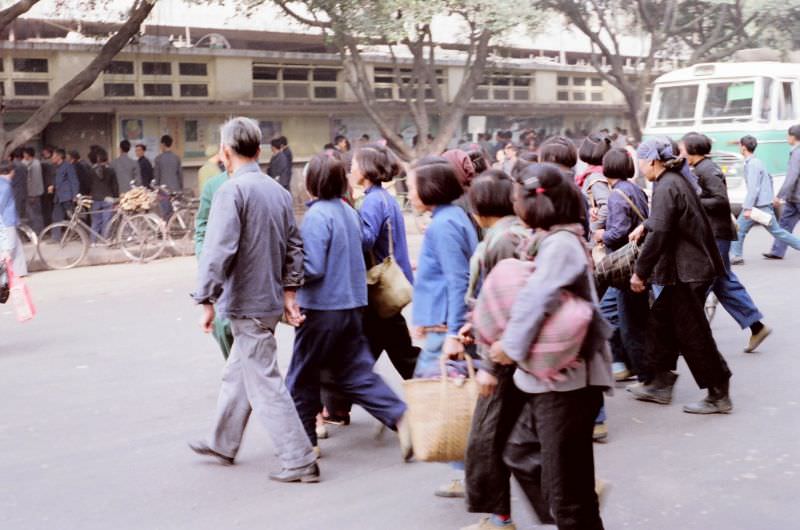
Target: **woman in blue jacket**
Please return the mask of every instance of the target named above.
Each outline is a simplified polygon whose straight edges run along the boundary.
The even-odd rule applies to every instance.
[[[318,155],[309,162],[306,174],[306,188],[313,199],[303,221],[301,229],[304,251],[304,285],[298,292],[297,299],[306,319],[296,331],[293,354],[287,378],[287,384],[302,422],[313,446],[318,447],[314,420],[322,408],[320,397],[320,373],[324,369],[332,375],[338,391],[351,401],[360,405],[389,428],[395,429],[405,411],[405,405],[373,370],[374,361],[363,328],[363,309],[367,304],[366,271],[362,253],[361,222],[357,214],[343,199],[348,187],[344,163],[326,155]]]

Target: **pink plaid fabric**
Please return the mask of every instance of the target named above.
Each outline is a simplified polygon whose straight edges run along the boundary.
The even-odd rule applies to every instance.
[[[565,290],[561,294],[561,304],[557,310],[546,318],[538,335],[531,346],[530,355],[526,360],[518,364],[520,368],[545,381],[559,381],[567,379],[563,371],[581,362],[579,354],[593,316],[593,308],[591,303]],[[522,289],[535,268],[534,262],[508,259],[497,264],[484,282],[472,316],[475,337],[479,343],[489,346],[501,338],[508,323],[515,298]]]

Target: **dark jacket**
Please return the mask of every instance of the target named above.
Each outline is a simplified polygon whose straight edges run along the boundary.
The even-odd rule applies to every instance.
[[[79,182],[75,171],[75,167],[70,163],[65,161],[55,167],[55,176],[54,180],[55,194],[54,201],[60,203],[72,201],[76,195],[80,193]]]
[[[726,241],[733,241],[737,239],[737,235],[733,228],[731,210],[725,178],[719,166],[709,158],[704,158],[692,168],[697,178],[702,191],[700,197],[701,203],[709,219],[715,238]]]
[[[645,224],[647,235],[635,268],[637,276],[651,283],[662,285],[673,285],[677,283],[710,282],[724,273],[724,266],[708,219],[697,195],[688,180],[679,173],[669,170],[659,177],[654,186],[651,213]]]
[[[143,156],[138,160],[140,170],[141,182],[141,186],[149,187],[154,177],[154,172],[153,167],[151,163],[147,157]]]
[[[74,168],[79,184],[79,194],[87,196],[91,194],[92,184],[92,175],[93,171],[90,165],[82,160],[80,160],[72,164]]]
[[[97,201],[101,201],[108,197],[119,197],[119,186],[114,169],[107,165],[98,164],[92,168],[91,175],[91,195],[93,200]]]
[[[288,154],[284,151],[280,151],[275,154],[272,157],[269,164],[269,175],[276,180],[286,189],[290,192],[292,171],[291,163]]]
[[[616,250],[628,243],[628,236],[637,227],[644,222],[639,213],[646,219],[649,214],[647,196],[639,186],[627,180],[621,180],[614,185],[607,202],[608,210],[605,231],[603,235],[603,241],[610,250]],[[622,194],[629,198],[640,212],[636,212]]]

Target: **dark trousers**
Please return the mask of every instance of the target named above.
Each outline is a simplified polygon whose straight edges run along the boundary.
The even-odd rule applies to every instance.
[[[382,318],[373,310],[368,307],[364,309],[363,325],[370,351],[376,362],[384,350],[395,368],[403,379],[411,379],[413,375],[420,349],[413,345],[405,318],[400,314],[387,318]],[[323,373],[323,403],[330,414],[345,414],[351,410],[352,403],[335,391],[335,381],[326,373]]]
[[[46,193],[41,196],[41,207],[42,217],[43,223],[45,227],[52,223],[53,221],[54,196],[50,193]]]
[[[525,491],[541,491],[545,500],[540,506],[534,505],[536,513],[552,514],[559,530],[603,530],[595,487],[592,432],[602,401],[601,389],[594,386],[568,392],[551,392],[528,395],[526,403],[506,447],[504,460]],[[540,516],[544,524],[552,522]]]
[[[649,293],[635,293],[628,289],[618,290],[617,302],[620,337],[623,343],[626,356],[625,362],[631,371],[636,374],[641,382],[649,378],[644,365],[646,342],[646,334],[649,311]]]
[[[780,227],[791,233],[800,220],[800,203],[787,201],[783,207],[779,222]],[[785,256],[787,249],[787,244],[780,240],[776,239],[771,250],[771,254],[781,257]]]
[[[313,445],[317,444],[315,428],[315,419],[322,407],[320,396],[320,375],[324,369],[330,374],[339,392],[351,401],[361,406],[382,423],[393,429],[404,413],[406,406],[379,376],[373,372],[374,360],[370,352],[363,330],[363,317],[361,309],[320,311],[304,310],[307,319],[296,331],[293,354],[287,377],[287,385],[293,398],[302,423]]]
[[[470,512],[506,515],[511,514],[510,493],[511,469],[504,463],[503,456],[506,444],[513,429],[527,400],[527,395],[519,390],[513,382],[514,367],[500,366],[495,374],[499,382],[494,393],[488,397],[480,396],[476,404],[466,453],[465,484],[467,505]],[[540,485],[536,484],[534,488],[529,488],[530,484],[520,482],[528,498],[540,518],[550,519],[549,510],[543,498]]]
[[[42,200],[41,196],[37,196],[33,197],[28,197],[27,202],[26,219],[30,227],[35,231],[37,235],[40,234],[44,227],[42,216]]]
[[[682,354],[696,382],[701,389],[719,385],[730,379],[731,373],[714,340],[703,306],[711,284],[704,282],[688,284],[682,283],[665,286],[656,299],[650,311],[647,330],[647,343],[645,355],[645,369],[648,374],[654,375],[674,369],[678,355]]]
[[[72,215],[72,209],[74,205],[72,201],[67,201],[63,202],[55,202],[53,206],[52,216],[53,223],[66,220]],[[56,239],[60,239],[61,235],[61,228],[53,229],[53,237]]]
[[[731,268],[729,254],[731,242],[717,239],[717,244],[725,266],[725,275],[718,278],[712,286],[712,290],[723,307],[743,329],[747,328],[761,320],[763,316],[754,303],[749,294]]]

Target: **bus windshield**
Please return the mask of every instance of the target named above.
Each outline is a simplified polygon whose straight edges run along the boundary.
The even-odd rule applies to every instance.
[[[658,109],[654,125],[655,127],[694,125],[695,108],[698,95],[698,85],[694,85],[672,86],[662,87],[657,90],[657,100]]]
[[[755,80],[708,83],[706,99],[703,106],[702,123],[728,123],[749,121],[753,119],[753,102],[755,91]]]

